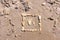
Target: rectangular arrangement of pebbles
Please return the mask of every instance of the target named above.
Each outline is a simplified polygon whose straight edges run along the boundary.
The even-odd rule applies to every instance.
[[[21,25],[22,23],[22,27],[21,31],[26,32],[30,32],[37,31],[41,31],[41,17],[42,16],[38,15],[26,14],[22,14],[22,21]]]

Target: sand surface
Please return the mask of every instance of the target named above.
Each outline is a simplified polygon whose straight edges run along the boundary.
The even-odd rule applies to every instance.
[[[60,0],[0,0],[0,40],[60,40]],[[35,29],[33,28],[39,29],[39,28],[42,30],[38,31],[22,31],[22,27],[26,27],[28,29],[32,28]],[[27,16],[23,18],[22,13],[23,14],[27,14],[36,15],[38,16],[36,18],[31,16],[32,17],[28,16]],[[41,20],[40,24],[41,22],[41,25],[37,25],[39,24],[38,17],[40,14],[41,18],[40,20]],[[22,18],[23,19],[25,20],[23,22]]]

